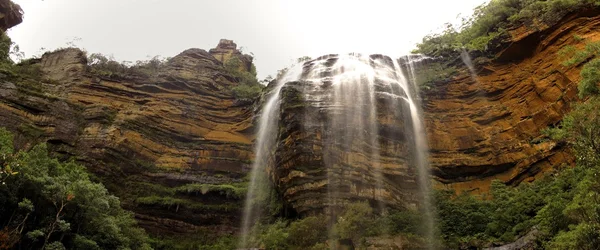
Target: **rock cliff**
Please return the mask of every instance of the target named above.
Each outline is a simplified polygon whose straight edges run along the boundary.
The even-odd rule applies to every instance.
[[[14,3],[9,0],[0,0],[0,30],[4,31],[19,24],[23,21],[23,11],[19,5]]]
[[[83,163],[102,180],[109,190],[121,198],[126,208],[134,211],[142,226],[154,233],[166,234],[195,232],[199,227],[219,227],[218,231],[232,232],[238,226],[241,206],[241,197],[232,195],[227,185],[243,185],[251,156],[253,108],[251,104],[237,103],[230,90],[238,81],[226,73],[221,62],[202,49],[189,49],[172,58],[151,75],[136,75],[122,79],[107,78],[92,74],[88,68],[85,53],[78,49],[68,48],[43,55],[41,59],[32,61],[30,67],[38,67],[43,73],[40,80],[5,78],[0,81],[0,125],[18,133],[16,140],[19,147],[26,148],[38,142],[47,142],[55,153],[64,159],[71,158]],[[201,188],[192,189],[194,184],[204,184]]]
[[[523,181],[529,181],[541,175],[546,171],[563,164],[571,165],[574,160],[565,147],[545,139],[540,132],[551,125],[558,124],[565,113],[569,111],[572,104],[577,101],[577,85],[579,81],[580,65],[566,67],[561,64],[565,59],[558,57],[558,51],[569,44],[581,49],[588,43],[600,40],[600,18],[594,10],[580,13],[568,17],[554,27],[545,27],[535,30],[524,28],[513,30],[511,43],[492,62],[480,65],[476,70],[478,77],[472,77],[466,67],[448,83],[435,85],[425,96],[424,110],[431,153],[430,158],[434,177],[438,182],[438,187],[450,187],[459,191],[486,192],[492,180],[499,179],[509,184],[516,184]]]
[[[45,54],[42,58],[27,62],[43,71],[42,77],[13,78],[3,74],[0,78],[0,124],[17,134],[16,141],[19,147],[26,148],[38,142],[47,142],[55,155],[84,163],[113,192],[121,198],[126,208],[135,212],[140,224],[154,234],[187,234],[208,228],[220,232],[235,232],[239,224],[245,178],[253,158],[252,147],[254,130],[252,121],[257,109],[253,103],[235,101],[230,89],[239,83],[224,69],[223,64],[232,56],[240,56],[246,70],[250,70],[251,57],[242,55],[232,41],[222,40],[214,50],[189,49],[174,57],[150,75],[132,75],[122,78],[107,78],[90,72],[84,51],[71,48]],[[477,77],[472,77],[464,66],[449,82],[436,84],[431,91],[424,92],[424,116],[429,142],[433,178],[439,188],[451,187],[461,191],[486,192],[492,179],[498,178],[510,184],[528,181],[561,164],[571,164],[573,159],[564,147],[544,139],[539,130],[558,123],[576,100],[576,88],[580,70],[578,66],[564,67],[556,54],[565,45],[583,47],[586,42],[600,40],[600,15],[583,12],[567,18],[557,25],[536,30],[518,29],[513,31],[512,43],[493,60],[476,68]],[[325,119],[318,103],[301,99],[298,92],[302,85],[297,83],[284,88],[278,148],[277,167],[270,170],[281,196],[300,213],[320,208],[322,204],[313,194],[323,192],[323,159],[329,157],[350,159],[358,166],[367,164],[371,159],[359,153],[346,154],[339,148],[329,148],[325,155],[321,121]],[[379,198],[395,206],[407,206],[413,202],[415,172],[408,167],[410,149],[402,142],[385,137],[379,138],[385,175],[393,192],[381,194]],[[358,167],[352,171],[340,165],[340,177],[354,181],[342,185],[350,200],[373,192],[368,169]],[[403,119],[381,115],[377,118],[383,135],[406,136]],[[4,12],[11,9],[0,0],[1,30],[19,24],[21,19]],[[299,126],[301,120],[313,121],[312,126]]]

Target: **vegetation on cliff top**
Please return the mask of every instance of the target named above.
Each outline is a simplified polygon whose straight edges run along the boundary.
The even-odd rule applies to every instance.
[[[509,38],[508,30],[524,25],[536,29],[543,25],[554,25],[562,18],[568,14],[586,8],[600,5],[600,2],[596,0],[491,0],[491,1],[476,8],[472,17],[462,19],[462,23],[459,27],[455,27],[451,24],[447,24],[446,28],[442,33],[426,36],[414,52],[424,54],[430,56],[443,56],[456,55],[459,50],[465,48],[472,51],[488,52],[499,46],[502,40]]]
[[[150,249],[145,232],[137,226],[132,214],[122,209],[118,198],[110,194],[102,184],[92,182],[84,167],[72,162],[61,162],[48,156],[46,145],[41,144],[28,151],[14,152],[12,134],[0,127],[0,161],[2,183],[0,189],[0,225],[4,225],[0,232],[0,249],[25,248],[68,249]]]
[[[250,71],[247,71],[243,66],[241,60],[235,56],[233,56],[224,63],[225,70],[239,81],[239,85],[232,88],[233,93],[236,98],[241,99],[254,99],[258,97],[262,92],[264,86],[260,84],[257,78],[257,73],[254,64],[251,64]]]
[[[96,75],[113,79],[129,79],[133,77],[150,77],[157,76],[160,68],[164,67],[170,58],[163,58],[159,56],[155,56],[147,60],[139,60],[134,63],[128,62],[117,62],[112,56],[108,56],[98,53],[93,53],[88,56],[87,61],[88,71]]]

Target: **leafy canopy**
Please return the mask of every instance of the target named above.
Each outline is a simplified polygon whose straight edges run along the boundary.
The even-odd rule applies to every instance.
[[[48,156],[47,145],[39,144],[29,151],[12,152],[12,136],[5,128],[0,128],[0,151],[3,155],[0,164],[5,169],[9,167],[19,173],[7,177],[4,185],[0,186],[0,223],[5,226],[0,232],[0,237],[5,236],[8,240],[10,246],[18,245],[27,248],[61,249],[65,248],[86,249],[149,249],[148,238],[142,229],[138,228],[132,214],[122,209],[118,198],[110,194],[102,184],[92,182],[84,167],[73,162],[62,162]]]

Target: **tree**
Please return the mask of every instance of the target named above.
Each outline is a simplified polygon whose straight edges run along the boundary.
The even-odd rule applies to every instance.
[[[62,162],[48,156],[46,144],[39,144],[29,151],[12,152],[12,136],[4,129],[0,127],[0,152],[6,156],[2,162],[5,166],[9,166],[20,174],[11,175],[6,178],[6,185],[0,186],[0,225],[7,225],[1,232],[8,232],[9,237],[17,239],[11,244],[18,244],[23,247],[54,249],[74,248],[93,249],[89,246],[96,246],[100,249],[117,249],[121,248],[138,249],[149,249],[148,239],[143,230],[137,227],[132,215],[121,208],[118,198],[109,194],[102,184],[92,182],[84,167],[73,162]]]

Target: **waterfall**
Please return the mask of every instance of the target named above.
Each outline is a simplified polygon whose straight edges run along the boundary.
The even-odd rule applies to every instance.
[[[260,191],[261,175],[266,175],[265,171],[276,145],[280,115],[281,92],[286,83],[295,82],[289,86],[294,87],[303,93],[304,100],[317,109],[316,113],[324,114],[325,118],[319,119],[305,119],[301,121],[305,129],[319,130],[319,136],[322,146],[317,153],[322,156],[322,167],[325,173],[322,180],[315,177],[306,181],[325,184],[324,192],[316,192],[314,196],[322,196],[309,204],[321,203],[310,208],[319,207],[323,213],[330,215],[333,221],[338,213],[348,203],[358,199],[370,201],[378,212],[384,214],[388,208],[413,207],[414,202],[419,203],[423,216],[423,221],[427,241],[434,242],[434,215],[431,208],[427,139],[422,119],[417,87],[414,60],[408,58],[404,64],[381,55],[366,56],[359,54],[325,56],[294,67],[284,78],[279,80],[262,109],[255,148],[256,157],[251,174],[251,181],[246,200],[243,217],[240,247],[246,247],[251,225],[260,214],[251,203]],[[413,201],[410,195],[403,195],[401,186],[388,176],[395,175],[398,169],[405,169],[405,175],[414,179],[417,201]],[[389,141],[406,144],[399,149],[391,148]],[[406,161],[398,161],[404,151],[408,155]],[[402,121],[398,125],[395,121]]]
[[[301,65],[296,65],[288,70],[277,82],[275,87],[271,92],[264,105],[259,120],[257,137],[254,149],[255,157],[250,174],[250,183],[246,197],[242,218],[240,247],[246,247],[251,225],[259,219],[261,211],[257,211],[260,206],[265,204],[255,204],[261,197],[265,197],[269,191],[268,186],[264,184],[267,180],[265,171],[270,151],[275,143],[278,117],[280,101],[280,92],[286,82],[292,81],[298,79],[302,70]]]
[[[428,153],[429,151],[424,123],[421,118],[422,110],[420,100],[417,81],[417,76],[415,70],[415,63],[421,62],[424,58],[418,54],[416,59],[413,59],[408,56],[406,58],[406,63],[410,77],[410,82],[412,82],[413,91],[407,91],[410,93],[408,96],[411,112],[411,116],[413,124],[413,133],[415,142],[415,155],[414,155],[419,173],[418,181],[421,192],[421,197],[423,204],[423,209],[424,217],[423,221],[425,225],[425,238],[427,241],[429,250],[435,248],[434,243],[436,238],[435,231],[435,214],[434,214],[430,188],[431,188],[430,177],[430,170],[428,158],[429,157]],[[398,71],[399,67],[398,62],[393,65]],[[400,78],[398,82],[402,82]]]
[[[471,76],[474,81],[479,84],[479,80],[478,80],[476,71],[473,63],[471,57],[468,52],[465,48],[462,48],[461,51],[461,56],[460,54],[461,59],[465,65],[466,65],[469,70]]]

